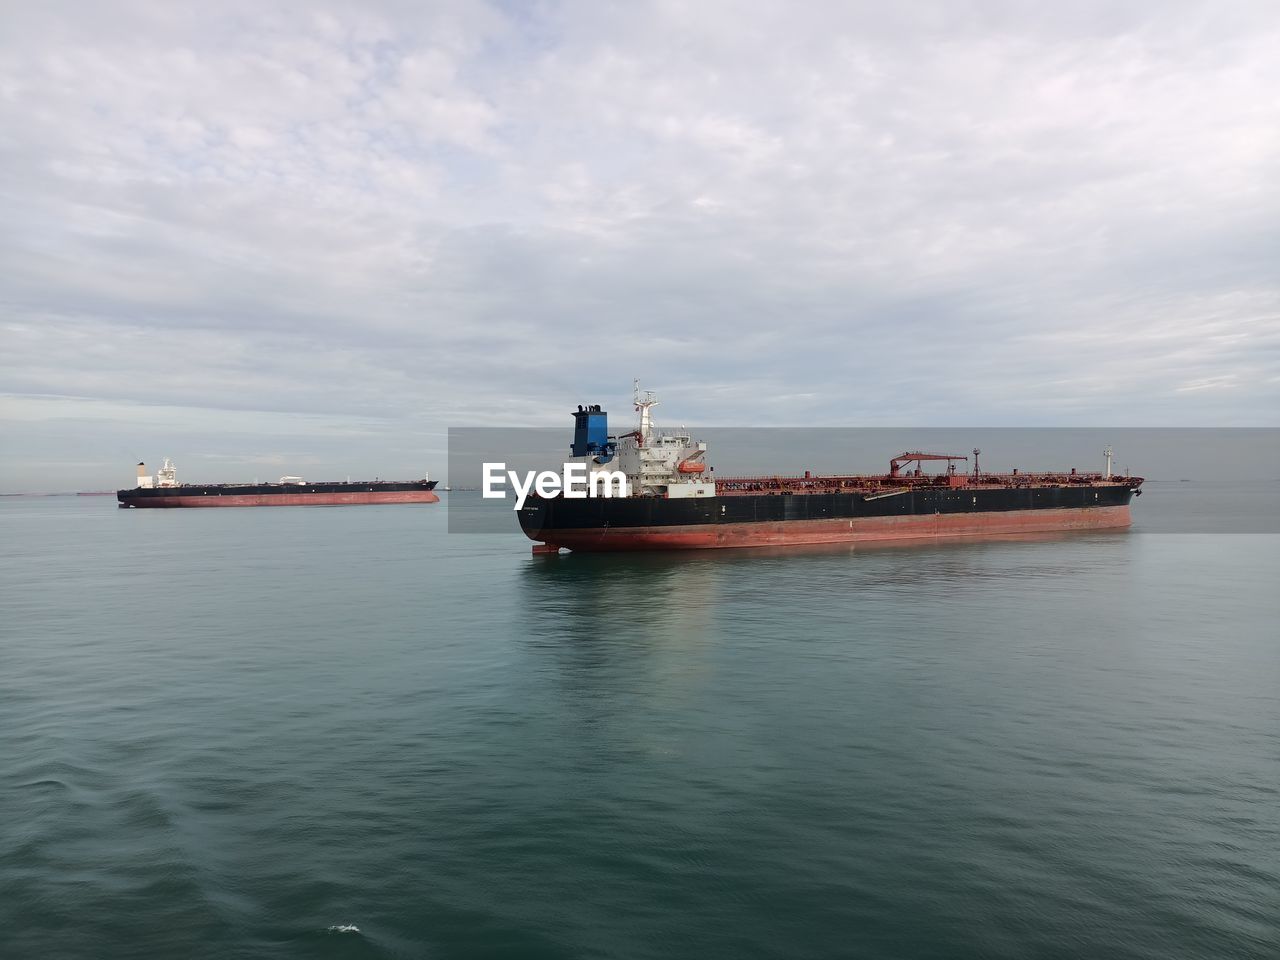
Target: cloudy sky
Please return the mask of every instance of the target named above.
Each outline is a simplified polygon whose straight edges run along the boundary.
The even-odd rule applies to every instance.
[[[0,21],[0,490],[118,486],[136,460],[174,456],[188,481],[265,478],[283,473],[401,476],[442,469],[445,429],[469,424],[564,424],[577,402],[602,402],[626,418],[632,377],[662,392],[667,419],[706,424],[1280,426],[1280,9],[1273,3],[721,2],[157,3],[7,4]]]

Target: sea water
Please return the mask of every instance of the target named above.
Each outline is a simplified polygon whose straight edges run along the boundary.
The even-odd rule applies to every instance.
[[[535,557],[513,522],[510,535],[447,535],[445,505],[124,511],[107,497],[0,499],[0,957],[442,957],[1277,958],[1280,943],[1280,536],[1152,533],[1171,509],[1211,511],[1214,498],[1256,496],[1217,484],[1149,485],[1133,530],[1003,542],[784,552]]]

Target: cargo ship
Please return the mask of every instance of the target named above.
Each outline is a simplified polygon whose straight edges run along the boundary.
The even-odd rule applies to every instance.
[[[871,475],[716,476],[707,461],[708,446],[681,431],[660,431],[653,422],[654,394],[637,390],[634,404],[640,420],[636,429],[619,437],[608,434],[607,413],[597,405],[577,409],[572,455],[585,461],[587,471],[618,471],[626,475],[626,496],[547,497],[531,494],[517,512],[522,531],[535,542],[534,553],[555,553],[562,549],[591,552],[725,548],[967,538],[1129,527],[1131,499],[1141,495],[1142,478],[1113,475],[1110,447],[1103,451],[1106,467],[1104,472],[981,473],[975,448],[972,472],[957,468],[968,456],[910,450],[890,459],[888,473]],[[926,473],[925,463],[946,464],[940,473]]]
[[[274,483],[232,484],[181,484],[176,481],[176,468],[167,457],[154,477],[148,475],[145,463],[137,464],[137,487],[116,491],[120,508],[183,508],[263,506],[394,504],[439,502],[439,498],[433,491],[437,482],[428,478],[410,481],[380,481],[310,482],[298,476],[286,476]]]

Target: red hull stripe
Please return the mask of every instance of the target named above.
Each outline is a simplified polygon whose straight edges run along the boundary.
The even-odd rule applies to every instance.
[[[977,538],[1019,534],[1129,527],[1131,521],[1129,506],[1117,506],[873,518],[679,526],[543,531],[530,538],[568,549],[595,552],[746,547],[951,538]]]
[[[124,500],[120,501],[135,508],[189,508],[306,505],[346,505],[420,503],[439,503],[439,496],[429,491],[398,491],[394,492],[369,492],[293,494],[168,496],[148,497],[130,501]]]

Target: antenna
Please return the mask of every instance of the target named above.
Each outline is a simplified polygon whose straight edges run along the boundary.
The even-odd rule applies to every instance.
[[[974,456],[974,477],[979,476],[980,472],[978,459],[981,452],[980,448],[975,447],[972,452]]]

